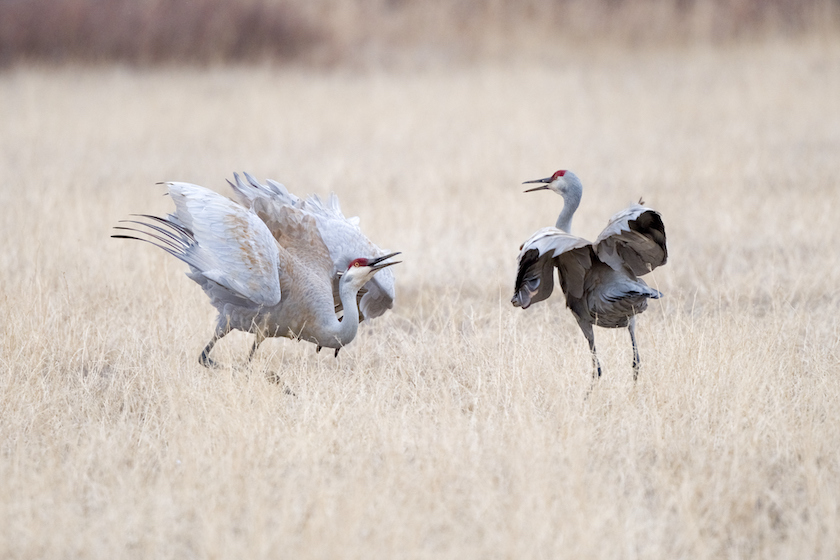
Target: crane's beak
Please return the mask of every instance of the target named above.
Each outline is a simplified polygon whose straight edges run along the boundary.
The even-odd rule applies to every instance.
[[[552,177],[540,179],[535,180],[531,180],[523,182],[523,184],[536,183],[544,183],[543,185],[525,190],[524,192],[532,192],[540,190],[547,190],[550,188],[548,184],[552,183]]]
[[[369,260],[369,266],[375,271],[377,271],[392,265],[398,264],[402,261],[386,262],[382,262],[396,255],[400,254],[400,252],[394,252],[387,255],[373,259]]]

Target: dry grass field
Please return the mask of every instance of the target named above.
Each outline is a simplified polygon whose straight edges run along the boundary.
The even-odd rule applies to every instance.
[[[358,72],[263,65],[212,68],[12,67],[0,74],[0,519],[0,558],[836,558],[840,553],[840,280],[840,42],[805,40],[746,45],[652,50],[571,49],[528,60]],[[339,357],[284,339],[267,341],[248,365],[249,334],[231,334],[214,351],[224,367],[211,371],[198,366],[197,355],[210,336],[215,312],[181,263],[148,245],[110,239],[111,226],[132,212],[165,213],[172,207],[157,181],[188,180],[231,195],[224,180],[239,170],[282,181],[296,194],[335,192],[376,243],[403,252],[394,311],[365,326]],[[611,214],[642,196],[665,217],[671,260],[646,279],[665,294],[639,320],[642,373],[634,385],[627,331],[596,331],[605,374],[589,396],[589,349],[559,295],[524,312],[509,305],[519,244],[538,228],[554,222],[562,200],[549,192],[522,194],[522,181],[546,176],[558,168],[574,169],[584,182],[584,198],[574,224],[577,234],[593,239]]]

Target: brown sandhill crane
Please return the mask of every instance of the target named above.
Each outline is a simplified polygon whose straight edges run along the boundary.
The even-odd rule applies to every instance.
[[[398,253],[387,253],[368,240],[358,227],[358,218],[345,219],[334,193],[326,204],[316,195],[303,200],[289,193],[283,185],[272,181],[263,186],[246,173],[244,182],[237,173],[232,185],[240,204],[200,186],[178,182],[165,183],[177,210],[165,218],[147,215],[137,215],[148,220],[122,220],[141,228],[118,226],[114,229],[133,232],[111,236],[147,241],[188,264],[191,271],[186,275],[201,286],[218,312],[214,335],[199,356],[199,362],[207,367],[216,365],[209,355],[216,342],[233,329],[253,333],[257,336],[249,354],[249,361],[266,337],[284,337],[310,341],[320,347],[335,348],[335,355],[356,336],[360,320],[381,315],[394,305],[394,276],[388,268],[397,262],[384,262]]]
[[[550,190],[564,197],[564,205],[555,226],[540,229],[522,245],[518,261],[518,271],[512,304],[523,309],[550,296],[553,289],[553,269],[557,268],[559,281],[567,303],[589,344],[594,367],[593,376],[601,377],[601,368],[596,354],[593,325],[609,328],[628,327],[633,350],[633,378],[637,380],[640,361],[635,334],[635,316],[647,309],[648,299],[657,299],[663,295],[638,277],[667,262],[666,234],[660,213],[636,203],[614,215],[593,244],[570,233],[572,218],[582,198],[582,183],[572,171],[559,170],[550,177],[526,182],[544,184],[524,191]]]

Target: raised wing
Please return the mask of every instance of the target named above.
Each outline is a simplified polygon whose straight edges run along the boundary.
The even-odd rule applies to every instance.
[[[578,298],[582,296],[586,271],[591,267],[592,250],[589,242],[554,227],[547,227],[538,231],[522,245],[518,263],[518,270],[514,295],[511,301],[514,306],[525,308],[550,296],[553,290],[553,268],[557,267],[562,291],[566,294]]]
[[[199,186],[186,183],[172,182],[166,184],[177,209],[166,218],[143,215],[149,222],[127,221],[145,228],[121,227],[116,228],[144,234],[147,238],[122,235],[154,244],[191,266],[191,272],[188,276],[201,285],[212,299],[228,299],[232,296],[255,305],[273,306],[280,302],[281,294],[278,273],[278,249],[272,236],[265,224],[251,211],[212,191]]]
[[[246,172],[244,181],[235,173],[235,182],[230,184],[242,202],[248,205],[266,224],[275,237],[283,226],[282,207],[291,206],[314,218],[320,236],[327,248],[332,262],[331,276],[335,278],[346,270],[351,260],[361,257],[378,257],[389,253],[371,242],[360,230],[358,217],[346,218],[341,211],[337,196],[333,193],[326,203],[315,194],[304,200],[292,194],[281,184],[269,180],[267,185],[262,185]],[[395,296],[395,276],[390,269],[383,269],[364,285],[359,307],[363,317],[378,317],[392,307]],[[335,295],[338,302],[337,290]]]
[[[333,274],[333,263],[326,245],[323,240],[314,217],[300,208],[287,205],[279,208],[272,217],[274,227],[271,232],[274,238],[281,246],[301,264],[307,268],[309,273],[323,280],[327,285],[331,285],[330,281]]]
[[[254,204],[258,201],[265,206],[264,210],[269,218],[272,212],[279,210],[283,206],[292,206],[299,208],[303,205],[303,201],[291,193],[283,184],[268,179],[264,186],[249,173],[243,173],[245,180],[240,177],[238,172],[233,174],[234,183],[228,182],[242,205],[248,208],[254,208]]]
[[[615,270],[619,270],[623,267],[629,268],[635,275],[640,276],[667,262],[666,236],[663,222],[659,213],[649,208],[635,204],[615,214],[593,244],[598,258]]]
[[[330,252],[336,273],[343,273],[354,258],[365,257],[379,257],[390,253],[376,245],[360,230],[358,217],[346,218],[341,211],[337,196],[333,192],[325,204],[316,194],[308,197],[304,204],[304,209],[312,213],[316,220],[323,239]],[[381,270],[362,287],[365,291],[359,302],[359,309],[364,317],[371,318],[380,316],[393,307],[395,296],[395,277],[390,267]]]

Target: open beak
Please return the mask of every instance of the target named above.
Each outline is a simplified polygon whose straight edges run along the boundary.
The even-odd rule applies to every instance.
[[[369,261],[369,266],[375,271],[377,271],[392,265],[398,264],[402,261],[386,262],[382,262],[396,255],[400,254],[400,252],[394,252],[383,256],[375,258]]]
[[[524,192],[532,192],[540,190],[546,190],[550,188],[548,184],[551,183],[552,179],[551,176],[547,178],[539,179],[535,180],[531,180],[523,182],[523,184],[536,183],[544,183],[543,185],[525,190]]]

